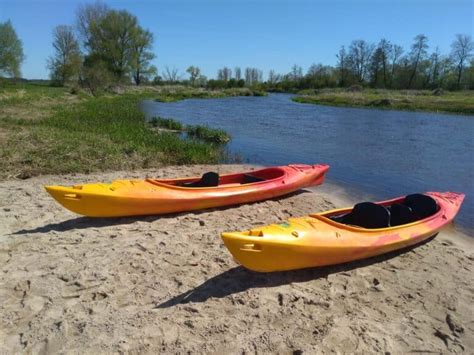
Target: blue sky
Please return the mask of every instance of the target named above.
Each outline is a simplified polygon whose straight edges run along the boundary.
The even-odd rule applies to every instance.
[[[198,65],[207,77],[214,77],[219,67],[252,66],[262,69],[265,74],[271,69],[284,74],[296,63],[307,69],[311,63],[335,64],[335,55],[341,45],[348,45],[352,39],[364,39],[371,42],[376,42],[383,37],[408,49],[414,36],[422,32],[428,36],[431,49],[438,46],[443,53],[448,53],[455,34],[459,33],[474,34],[474,0],[366,0],[356,1],[342,0],[322,1],[284,0],[236,1],[230,0],[176,1],[129,0],[125,1],[104,1],[113,8],[126,9],[138,17],[142,26],[152,31],[155,35],[156,65],[160,71],[166,66],[178,68],[183,75],[188,65]],[[22,68],[23,76],[27,78],[47,78],[46,59],[52,53],[51,33],[56,24],[74,24],[74,14],[78,4],[85,1],[69,0],[42,1],[24,0],[0,0],[0,21],[11,20],[23,42],[26,60]]]

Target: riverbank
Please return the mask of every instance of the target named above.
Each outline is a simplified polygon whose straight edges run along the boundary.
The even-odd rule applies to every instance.
[[[354,91],[347,89],[324,89],[320,90],[309,90],[300,92],[297,97],[292,98],[294,102],[335,106],[358,107],[411,111],[420,111],[474,115],[474,91],[463,91],[457,92],[417,90],[397,90],[365,89]]]
[[[472,292],[474,260],[471,240],[465,240],[452,228],[442,232],[432,241],[401,254],[340,266],[273,274],[257,274],[246,271],[235,263],[218,236],[222,231],[247,229],[256,225],[283,222],[289,217],[353,204],[351,196],[336,186],[327,184],[280,199],[222,209],[160,217],[105,219],[82,218],[67,211],[46,194],[42,186],[48,184],[70,184],[126,178],[192,176],[212,169],[221,173],[237,171],[251,167],[218,165],[214,166],[183,166],[120,172],[33,177],[28,182],[9,180],[0,182],[0,315],[0,352],[95,352],[197,352],[234,353],[252,352],[309,353],[319,352],[404,353],[412,352],[457,353],[474,348],[472,313]]]
[[[146,122],[144,115],[139,109],[139,103],[145,99],[153,99],[165,101],[180,100],[186,98],[205,98],[259,94],[247,89],[217,90],[213,91],[179,86],[165,87],[121,87],[100,97],[93,97],[84,92],[44,85],[18,84],[0,88],[0,178],[26,178],[42,174],[54,174],[157,167],[166,164],[197,164],[218,162],[223,155],[222,147],[207,140],[184,138],[172,133],[153,130]]]

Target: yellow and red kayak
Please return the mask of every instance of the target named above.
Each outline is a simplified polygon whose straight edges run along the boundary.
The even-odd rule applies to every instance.
[[[306,187],[322,184],[329,165],[292,165],[266,168],[249,172],[219,176],[215,173],[211,172],[205,174],[201,177],[173,179],[118,180],[108,184],[98,183],[79,185],[70,187],[60,186],[44,186],[49,194],[67,209],[82,215],[94,217],[113,217],[139,215],[153,215],[195,210],[247,203],[276,197],[287,194]]]
[[[424,194],[415,194],[377,203],[364,202],[351,208],[339,209],[297,218],[290,219],[287,223],[271,225],[252,229],[248,231],[223,233],[222,238],[226,246],[237,261],[248,269],[261,272],[281,271],[337,264],[370,257],[401,249],[418,243],[434,235],[444,226],[454,219],[464,199],[464,195],[450,192],[428,192]]]

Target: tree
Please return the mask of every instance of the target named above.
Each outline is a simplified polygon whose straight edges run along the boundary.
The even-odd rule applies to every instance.
[[[319,64],[312,64],[309,68],[304,81],[303,86],[314,88],[328,87],[332,87],[337,85],[337,81],[334,75],[334,68],[329,66],[318,63]]]
[[[180,77],[178,69],[174,68],[174,67],[170,69],[167,65],[163,74],[163,76],[164,80],[172,84],[177,83],[180,79]]]
[[[196,86],[202,87],[206,86],[207,82],[207,77],[203,75],[199,75],[196,80],[195,83]]]
[[[339,70],[339,84],[340,86],[344,86],[346,85],[347,67],[347,56],[346,51],[344,46],[341,46],[340,50],[336,56],[338,60],[337,66]]]
[[[99,23],[107,14],[110,10],[107,4],[98,0],[93,3],[85,4],[80,4],[76,11],[76,28],[84,48],[88,47],[88,45],[91,41],[92,33],[92,27]]]
[[[21,41],[18,37],[10,21],[9,20],[4,23],[0,23],[0,75],[5,75],[16,78],[21,76],[20,70],[21,64],[25,58]]]
[[[292,67],[291,71],[289,74],[289,76],[290,80],[295,82],[299,80],[303,77],[303,71],[301,67],[295,64]]]
[[[115,76],[117,80],[123,80],[133,67],[132,63],[134,52],[134,43],[136,36],[138,25],[137,18],[125,10],[118,11],[110,9],[100,21],[91,23],[90,34],[88,45],[92,53],[102,58],[107,64],[109,69]]]
[[[102,59],[94,55],[90,55],[85,57],[83,65],[83,72],[82,83],[91,90],[92,95],[97,96],[105,89],[110,86],[113,80],[112,73],[108,70],[107,65]]]
[[[393,44],[391,48],[390,54],[391,64],[390,85],[391,88],[393,85],[394,80],[396,72],[396,68],[398,64],[399,60],[403,53],[403,48],[397,44]]]
[[[388,61],[391,54],[392,47],[389,41],[383,38],[384,39],[381,39],[378,45],[378,49],[379,51],[382,68],[383,78],[384,87],[387,87],[387,73]]]
[[[430,63],[428,79],[428,83],[431,83],[431,86],[435,87],[439,87],[440,64],[441,59],[441,55],[437,46],[435,50],[431,55],[429,61]]]
[[[241,72],[241,68],[239,67],[235,67],[234,70],[234,76],[236,80],[236,81],[240,81],[242,78]]]
[[[218,70],[217,79],[218,80],[223,81],[227,82],[226,81],[230,80],[232,75],[232,71],[230,68],[226,67],[223,68]]]
[[[413,82],[416,78],[419,63],[425,58],[427,54],[428,44],[428,38],[423,34],[419,34],[414,38],[414,42],[411,48],[410,56],[412,63],[412,72],[408,84],[408,88],[411,88]]]
[[[377,47],[371,57],[370,70],[371,68],[371,78],[372,86],[376,88],[378,84],[379,74],[380,71],[383,66],[383,52],[381,48]]]
[[[186,72],[189,73],[190,77],[190,81],[192,86],[194,86],[196,85],[196,81],[200,76],[200,72],[201,74],[200,68],[196,66],[191,66],[187,68]]]
[[[354,75],[359,83],[361,83],[365,80],[368,67],[370,60],[371,55],[373,51],[373,45],[368,43],[363,40],[353,40],[350,46],[349,53],[349,63]]]
[[[247,86],[251,86],[258,83],[262,81],[263,74],[262,71],[257,68],[246,67],[245,72],[245,85]]]
[[[457,87],[460,87],[461,78],[465,62],[469,60],[472,55],[472,51],[474,50],[474,44],[470,35],[457,34],[455,41],[451,45],[452,50],[451,55],[454,63],[456,63],[457,77]]]
[[[281,81],[281,75],[277,74],[274,70],[270,70],[269,72],[268,79],[268,84],[273,85],[274,85]]]
[[[75,78],[78,78],[80,72],[82,59],[79,48],[79,44],[74,34],[72,26],[60,25],[53,30],[53,46],[55,53],[48,60],[48,67],[50,71],[50,76],[53,81],[63,86],[68,81]]]
[[[155,54],[151,51],[153,43],[153,34],[147,30],[143,30],[140,26],[137,25],[134,32],[132,42],[131,62],[132,76],[137,86],[138,84],[139,86],[143,79],[147,80],[152,76],[156,75],[157,71],[156,67],[150,64],[150,61],[155,58]]]

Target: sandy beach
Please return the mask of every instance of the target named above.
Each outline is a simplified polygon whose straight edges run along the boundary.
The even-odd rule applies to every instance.
[[[474,349],[474,240],[450,227],[428,242],[404,252],[338,266],[281,273],[260,274],[247,271],[234,262],[218,235],[224,231],[247,229],[254,226],[285,221],[289,217],[350,205],[356,201],[342,189],[329,185],[301,191],[280,199],[233,207],[159,217],[92,219],[73,214],[56,203],[42,188],[47,184],[71,184],[127,178],[193,176],[212,169],[221,173],[243,170],[238,164],[217,166],[168,167],[154,170],[61,176],[45,176],[22,180],[0,181],[0,353],[171,353],[273,353],[290,354],[313,353],[472,353]]]

